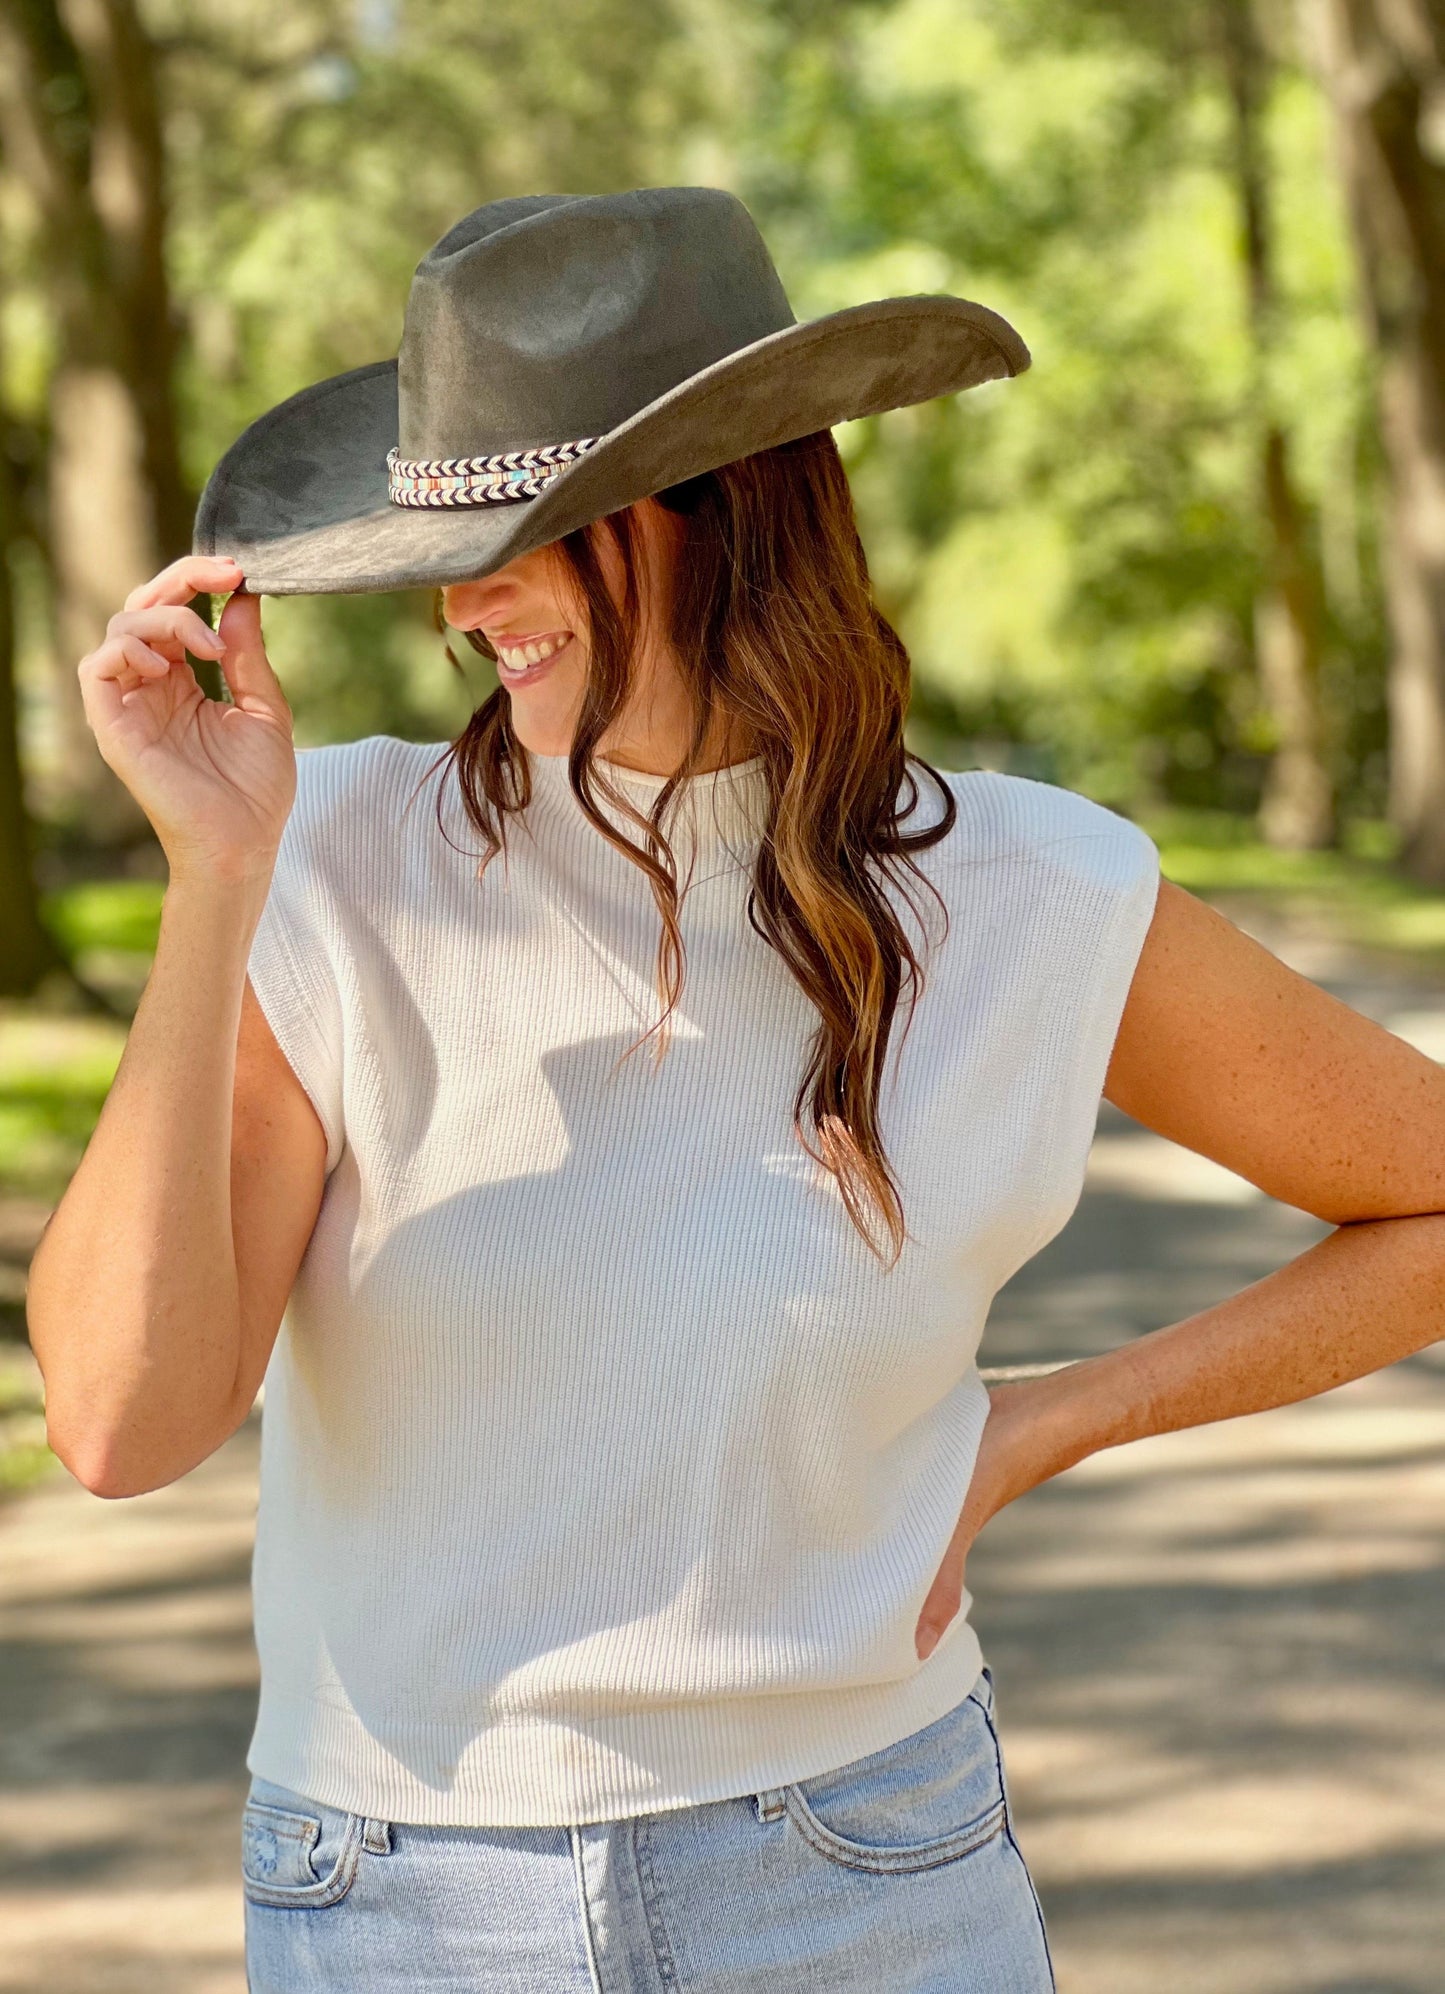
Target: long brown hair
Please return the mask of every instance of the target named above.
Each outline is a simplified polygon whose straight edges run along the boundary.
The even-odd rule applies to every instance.
[[[657,962],[660,1017],[638,1045],[657,1032],[661,1051],[686,971],[675,859],[660,826],[673,794],[699,767],[705,743],[720,725],[764,765],[769,803],[747,903],[750,923],[784,961],[820,1017],[792,1108],[803,1148],[836,1177],[847,1214],[872,1250],[893,1265],[908,1237],[897,1185],[878,1127],[880,1090],[896,1010],[906,993],[911,1011],[923,986],[923,964],[885,887],[894,882],[916,916],[908,876],[928,885],[947,931],[947,909],[910,855],[947,837],[957,816],[955,798],[940,773],[903,745],[911,673],[905,646],[874,603],[846,473],[829,431],[746,457],[656,495],[681,524],[667,631],[693,704],[695,726],[687,756],[644,816],[606,778],[593,761],[600,740],[626,703],[642,608],[636,527],[624,510],[553,543],[586,618],[591,667],[567,765],[571,787],[589,822],[647,876],[662,920]],[[476,711],[439,762],[454,761],[467,816],[484,841],[483,868],[505,845],[505,817],[530,801],[529,767],[511,726],[509,698],[500,686]],[[941,793],[942,815],[916,831],[901,828],[920,800],[914,770],[930,777]],[[598,551],[602,532],[612,534],[625,580],[618,601],[608,589]],[[634,843],[597,807],[599,793],[641,833]],[[491,657],[485,637],[470,631],[472,647]],[[880,1220],[892,1252],[885,1257],[875,1235]]]

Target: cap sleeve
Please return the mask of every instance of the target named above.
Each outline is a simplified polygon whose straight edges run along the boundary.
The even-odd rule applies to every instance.
[[[1098,805],[1088,805],[1096,824],[1061,837],[1045,856],[1057,875],[1056,892],[1076,906],[1082,922],[1077,1000],[1074,1019],[1076,1056],[1071,1069],[1072,1087],[1063,1098],[1066,1129],[1082,1117],[1090,1137],[1134,974],[1156,905],[1161,861],[1155,843],[1138,824]]]
[[[332,750],[324,748],[297,749],[297,789],[293,807],[282,834],[269,890],[251,945],[247,971],[256,997],[280,1048],[316,1110],[326,1138],[325,1172],[329,1175],[339,1160],[344,1142],[343,1082],[343,1016],[338,977],[339,936],[338,913],[326,836]]]
[[[1045,794],[1038,804],[1034,850],[1040,915],[1059,942],[1054,958],[1059,970],[1045,1001],[1044,1028],[1052,1045],[1046,1062],[1052,1082],[1051,1143],[1059,1168],[1040,1177],[1054,1192],[1046,1199],[1038,1247],[1054,1236],[1075,1209],[1082,1188],[1110,1061],[1136,969],[1156,906],[1161,858],[1154,840],[1135,822],[1072,791],[1036,784]]]
[[[1006,1012],[1000,1070],[1025,1075],[1019,1099],[1029,1101],[1027,1146],[1034,1213],[1026,1259],[1059,1231],[1079,1202],[1110,1060],[1156,902],[1160,877],[1159,848],[1139,824],[1080,794],[1033,778],[977,770],[954,782],[969,830],[966,849],[987,861],[990,940]]]

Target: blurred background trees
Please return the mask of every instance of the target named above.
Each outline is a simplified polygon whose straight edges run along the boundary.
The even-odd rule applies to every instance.
[[[1406,861],[1421,878],[1445,880],[1445,7],[1437,0],[1313,0],[1306,16],[1318,69],[1334,105],[1340,171],[1352,232],[1359,289],[1378,367],[1378,414],[1385,461],[1386,589],[1390,623],[1391,817],[1402,833]]]
[[[983,759],[1079,787],[1118,807],[1230,813],[1277,851],[1382,850],[1412,879],[1445,885],[1445,109],[1439,0],[953,0],[278,0],[0,0],[0,991],[29,992],[74,952],[42,894],[97,871],[159,877],[158,854],[84,728],[74,668],[133,583],[187,547],[195,493],[243,424],[307,381],[396,351],[412,266],[457,215],[503,193],[699,180],[734,187],[763,224],[801,317],[888,292],[947,290],[991,302],[1016,322],[1035,354],[1025,379],[841,429],[881,599],[913,648],[916,743],[953,767]],[[266,632],[306,741],[387,731],[440,741],[487,687],[481,661],[447,664],[427,596],[268,600]]]

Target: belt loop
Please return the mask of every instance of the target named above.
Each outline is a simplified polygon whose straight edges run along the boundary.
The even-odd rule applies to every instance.
[[[391,1828],[389,1821],[379,1818],[367,1817],[363,1837],[363,1846],[369,1851],[376,1854],[392,1854]]]
[[[754,1803],[759,1821],[765,1823],[777,1821],[786,1813],[786,1795],[784,1789],[769,1789],[754,1794]]]

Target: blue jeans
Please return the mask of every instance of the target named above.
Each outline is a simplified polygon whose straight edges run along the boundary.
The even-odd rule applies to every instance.
[[[840,1769],[747,1797],[573,1828],[452,1827],[388,1822],[317,1802],[255,1776],[242,1820],[246,1955],[249,1994],[679,1994],[1045,1994],[1055,1989],[1038,1900],[1013,1834],[988,1672],[959,1706],[920,1732]]]

